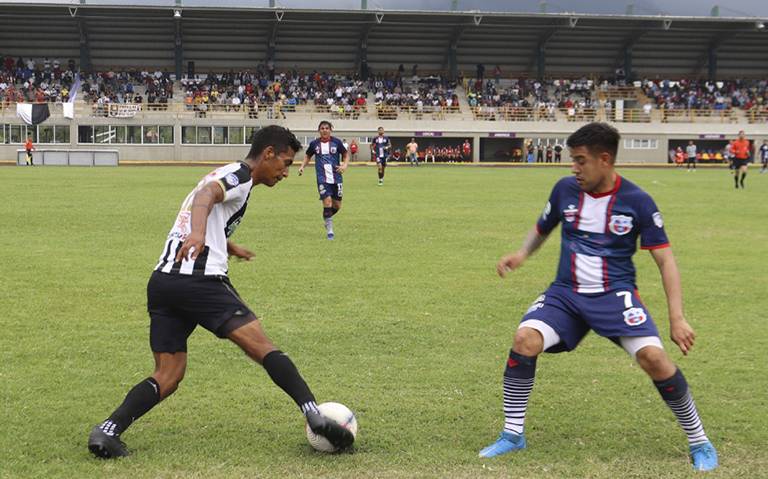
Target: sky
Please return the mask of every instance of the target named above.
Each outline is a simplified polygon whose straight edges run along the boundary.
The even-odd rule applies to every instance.
[[[458,0],[458,10],[470,10],[533,13],[540,12],[542,2],[546,4],[546,11],[550,13],[562,13],[566,12],[604,14],[626,14],[628,4],[632,4],[635,15],[665,15],[710,16],[713,6],[718,4],[720,17],[760,17],[768,20],[768,0],[686,0]],[[435,10],[450,11],[454,0],[324,0],[321,4],[316,0],[275,0],[276,5],[288,8],[335,9],[360,9],[362,1],[367,1],[368,10]],[[214,2],[207,0],[182,0],[182,6],[240,6],[269,7],[269,0],[221,0]],[[86,4],[139,5],[157,5],[172,6],[176,4],[175,0],[139,0],[129,1],[107,0],[85,0]],[[5,3],[46,3],[81,4],[80,0],[0,0],[0,4]]]

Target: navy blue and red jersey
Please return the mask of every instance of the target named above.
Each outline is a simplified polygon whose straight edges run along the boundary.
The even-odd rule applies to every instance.
[[[574,177],[562,178],[554,187],[543,212],[537,223],[537,230],[542,235],[548,235],[558,224],[562,223],[561,255],[554,284],[568,287],[579,293],[599,293],[620,289],[636,290],[636,276],[632,257],[636,251],[639,236],[641,249],[654,249],[668,247],[669,242],[663,226],[662,216],[652,198],[635,184],[617,175],[615,186],[611,192],[595,195],[582,191]]]
[[[388,151],[391,147],[391,142],[387,135],[375,137],[373,141],[374,151],[376,158],[382,159],[388,157]]]
[[[347,151],[341,140],[333,136],[327,141],[317,138],[310,143],[306,151],[306,155],[310,157],[315,156],[315,166],[317,179],[317,183],[337,184],[342,182],[342,175],[335,170],[341,163],[343,156]]]

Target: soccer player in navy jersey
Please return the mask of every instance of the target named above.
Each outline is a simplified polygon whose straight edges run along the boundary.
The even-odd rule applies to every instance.
[[[572,159],[572,176],[564,178],[556,183],[540,218],[518,251],[500,258],[496,270],[501,277],[521,266],[529,256],[539,248],[557,225],[561,224],[561,254],[556,280],[529,307],[516,332],[513,346],[506,361],[503,383],[504,428],[497,441],[480,451],[480,457],[492,457],[525,448],[524,421],[529,397],[533,387],[537,357],[544,351],[553,353],[573,350],[590,330],[611,340],[624,349],[650,377],[687,436],[693,467],[698,470],[711,470],[718,466],[717,453],[705,433],[685,378],[664,350],[656,326],[638,294],[632,260],[639,237],[641,249],[649,250],[659,269],[667,299],[671,338],[685,355],[694,345],[695,333],[684,317],[679,272],[663,226],[662,217],[651,197],[637,186],[617,174],[614,167],[620,137],[617,130],[605,123],[590,123],[575,132],[566,140]]]
[[[323,208],[323,216],[327,239],[333,240],[335,236],[333,228],[333,216],[341,209],[343,193],[343,174],[348,166],[349,155],[341,140],[330,135],[333,129],[331,122],[323,120],[319,123],[318,130],[321,136],[311,142],[306,151],[305,158],[297,172],[300,176],[314,155],[318,191]]]
[[[198,324],[221,338],[226,338],[239,346],[250,358],[263,366],[272,380],[297,403],[311,429],[339,447],[348,447],[355,439],[346,429],[320,415],[313,395],[292,361],[270,341],[256,316],[239,296],[227,276],[229,255],[250,261],[255,254],[229,240],[244,216],[252,187],[260,184],[272,187],[288,176],[288,169],[301,145],[293,134],[283,127],[272,125],[261,129],[255,134],[249,154],[244,161],[229,164],[215,170],[202,179],[184,200],[166,240],[161,256],[147,286],[147,306],[150,317],[149,337],[155,363],[154,373],[137,384],[129,391],[121,405],[105,420],[90,431],[87,448],[96,456],[104,459],[125,456],[130,453],[121,439],[122,433],[134,422],[163,400],[175,392],[185,373],[187,362],[187,339]]]
[[[387,160],[391,153],[392,146],[389,137],[384,135],[384,131],[383,127],[378,127],[377,131],[377,135],[372,142],[371,146],[378,169],[378,186],[382,186],[384,181],[385,171],[387,164]]]

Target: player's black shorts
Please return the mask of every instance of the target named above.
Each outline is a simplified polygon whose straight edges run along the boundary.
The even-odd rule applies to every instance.
[[[170,274],[154,271],[151,276],[147,286],[147,306],[150,317],[150,345],[153,352],[187,352],[187,339],[198,324],[221,338],[225,338],[229,333],[255,319],[255,315],[242,300],[226,276],[199,276],[176,274]]]
[[[378,165],[382,165],[380,166],[386,167],[387,163],[387,158],[386,156],[382,157],[377,156],[376,159],[377,166]]]
[[[744,166],[748,165],[749,161],[748,159],[734,159],[733,162],[733,167],[734,169],[738,169]]]

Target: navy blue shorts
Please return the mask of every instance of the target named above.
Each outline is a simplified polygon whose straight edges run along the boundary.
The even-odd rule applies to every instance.
[[[376,161],[377,165],[380,165],[385,167],[387,164],[387,157],[376,157]]]
[[[617,341],[619,337],[659,336],[658,331],[649,313],[640,299],[636,290],[613,290],[609,292],[591,294],[577,293],[565,286],[551,285],[529,308],[521,321],[534,320],[542,321],[554,329],[560,337],[561,343],[550,347],[546,352],[559,352],[573,350],[590,330],[594,330],[598,335]]]
[[[318,186],[319,197],[321,201],[322,200],[327,197],[337,200],[341,200],[343,195],[343,190],[342,183],[319,183]]]

